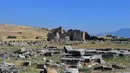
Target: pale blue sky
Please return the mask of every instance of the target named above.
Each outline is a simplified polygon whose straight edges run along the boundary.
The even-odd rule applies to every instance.
[[[130,0],[1,0],[0,3],[0,23],[9,24],[25,25],[30,26],[35,26],[49,28],[54,28],[59,26],[63,26],[66,29],[72,28],[74,29],[78,29],[90,32],[91,33],[100,33],[104,32],[115,31],[119,29],[126,28],[130,28]]]

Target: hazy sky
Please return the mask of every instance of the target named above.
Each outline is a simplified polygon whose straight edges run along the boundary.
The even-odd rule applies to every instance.
[[[13,24],[21,25],[34,26],[49,28],[54,28],[60,26],[62,26],[66,29],[72,28],[74,29],[78,29],[90,32],[91,33],[100,33],[104,32],[113,31],[123,28],[130,28],[130,0],[0,0],[0,23]]]

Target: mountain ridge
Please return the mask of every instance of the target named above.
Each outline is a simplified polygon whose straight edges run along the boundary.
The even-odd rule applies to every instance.
[[[114,36],[118,36],[123,37],[130,38],[130,28],[122,28],[124,29],[120,29],[116,31],[110,32],[100,33],[95,36],[104,36],[108,34],[110,34]]]

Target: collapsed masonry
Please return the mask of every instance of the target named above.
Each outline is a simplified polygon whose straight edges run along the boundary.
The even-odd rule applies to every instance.
[[[105,63],[103,59],[102,60],[102,55],[92,55],[86,56],[85,54],[85,50],[83,49],[72,49],[71,47],[67,46],[64,47],[65,52],[66,53],[62,54],[61,61],[63,63],[71,65],[76,65],[80,62],[86,63],[93,62],[94,63],[95,62],[100,64]]]
[[[109,58],[113,58],[121,56],[130,56],[130,53],[128,49],[126,49],[114,50],[110,48],[102,49],[73,49],[69,46],[65,46],[64,48],[64,52],[61,57],[60,59],[61,63],[62,63],[68,66],[75,66],[75,67],[77,66],[78,68],[67,68],[65,71],[65,73],[77,73],[75,72],[79,73],[78,70],[79,69],[79,70],[81,69],[83,64],[85,64],[83,65],[88,67],[86,68],[90,68],[94,70],[101,71],[110,71],[120,69],[126,69],[126,66],[124,66],[114,63],[107,66],[104,60],[102,59]],[[76,72],[73,71],[75,70]]]
[[[104,58],[112,58],[122,56],[130,56],[130,54],[129,50],[122,50],[124,49],[120,50],[113,50],[109,48],[103,49],[73,49],[69,46],[65,46],[64,48],[64,52],[66,53],[62,54],[61,61],[62,63],[69,64],[74,64],[72,65],[77,64],[79,63],[77,62],[82,62],[87,63],[92,62],[96,62],[100,64],[104,63],[103,57]]]

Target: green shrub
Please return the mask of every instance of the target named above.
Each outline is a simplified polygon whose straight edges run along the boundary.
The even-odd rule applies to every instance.
[[[14,36],[8,36],[7,39],[16,39],[18,37]]]

